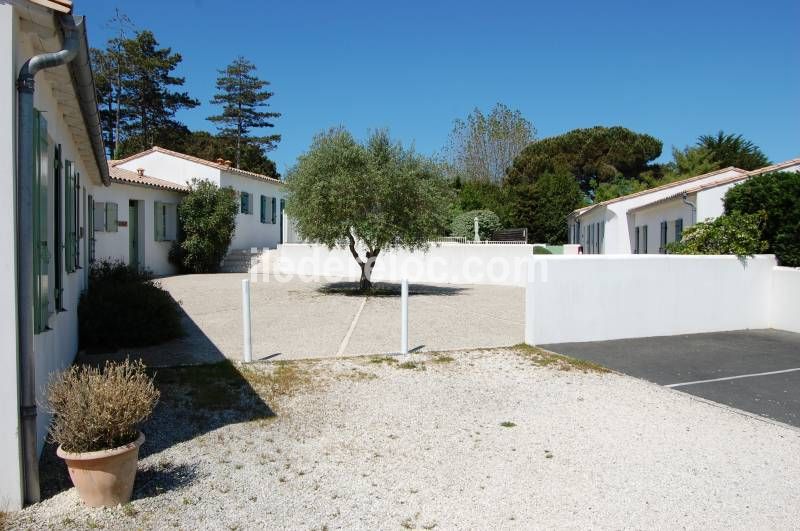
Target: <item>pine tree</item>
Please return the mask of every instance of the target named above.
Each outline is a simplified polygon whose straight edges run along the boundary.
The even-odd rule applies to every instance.
[[[218,126],[221,136],[230,138],[235,146],[234,158],[236,167],[239,168],[245,146],[254,145],[266,151],[272,150],[280,139],[280,135],[250,136],[251,129],[275,127],[270,120],[280,117],[280,113],[260,110],[269,106],[268,101],[274,94],[265,89],[270,83],[257,77],[255,73],[255,64],[240,56],[220,72],[216,84],[217,92],[211,101],[212,105],[222,105],[222,113],[208,118]]]

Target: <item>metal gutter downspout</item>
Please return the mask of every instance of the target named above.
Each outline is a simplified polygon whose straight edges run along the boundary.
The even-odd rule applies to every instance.
[[[71,17],[62,17],[61,21],[64,32],[64,48],[57,52],[40,54],[28,59],[21,68],[17,80],[18,103],[17,175],[17,301],[19,376],[21,430],[21,446],[23,461],[23,474],[24,502],[29,503],[39,502],[40,497],[37,446],[35,360],[33,345],[34,333],[33,304],[33,253],[34,249],[33,218],[33,179],[34,175],[33,130],[33,113],[34,78],[39,71],[69,63],[76,57],[80,41],[77,29]]]
[[[696,205],[687,199],[688,195],[685,191],[682,195],[682,200],[684,204],[688,205],[691,209],[691,223],[692,225],[696,224]]]

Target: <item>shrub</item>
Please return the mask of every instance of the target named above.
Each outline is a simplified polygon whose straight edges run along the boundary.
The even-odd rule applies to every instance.
[[[179,309],[172,297],[155,282],[151,280],[152,276],[148,271],[140,272],[120,262],[101,261],[93,265],[90,274],[89,289],[81,296],[78,307],[80,344],[84,348],[111,348],[145,346],[160,343],[182,335],[181,319]]]
[[[238,208],[236,193],[229,187],[221,188],[211,181],[194,179],[189,186],[189,193],[181,202],[178,208],[178,212],[181,229],[180,238],[173,246],[169,255],[170,261],[184,271],[195,273],[213,272],[217,270],[231,243],[235,230],[235,219]]]
[[[800,267],[800,173],[782,172],[755,176],[743,183],[733,187],[727,193],[724,200],[726,215],[735,212],[750,214],[766,212],[763,234],[763,239],[768,242],[768,252],[773,252],[783,266]]]
[[[464,237],[470,239],[474,239],[474,220],[477,216],[479,225],[479,235],[482,241],[488,239],[493,233],[502,228],[500,221],[497,215],[490,210],[474,210],[457,214],[451,223],[451,231],[453,236]]]
[[[536,246],[534,247],[533,248],[533,254],[538,255],[548,255],[553,254],[552,252],[545,247],[541,246]]]
[[[150,416],[160,396],[151,378],[146,374],[143,362],[127,360],[121,363],[107,362],[103,370],[86,366],[74,366],[51,377],[47,387],[47,409],[54,415],[49,431],[49,438],[68,452],[88,452],[114,448],[136,441],[141,424]]]
[[[767,242],[763,240],[761,235],[765,217],[764,213],[746,214],[735,212],[730,214],[721,216],[711,221],[700,222],[684,231],[681,241],[670,243],[667,248],[668,252],[676,254],[690,254],[723,255],[734,254],[738,256],[750,256],[764,252],[767,248]]]

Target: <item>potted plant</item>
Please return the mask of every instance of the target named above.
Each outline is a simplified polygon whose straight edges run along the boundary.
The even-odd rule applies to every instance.
[[[84,366],[74,366],[52,377],[47,388],[47,409],[54,415],[49,432],[51,440],[58,444],[57,455],[66,461],[71,479],[84,503],[92,507],[116,505],[130,500],[137,468],[139,446],[145,441],[139,427],[151,414],[159,398],[159,393],[141,361],[107,362],[103,369]]]

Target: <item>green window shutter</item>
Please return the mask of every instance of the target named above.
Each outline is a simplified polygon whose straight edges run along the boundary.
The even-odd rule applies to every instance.
[[[64,253],[65,257],[65,269],[68,274],[74,272],[74,242],[75,238],[74,229],[74,217],[75,213],[74,208],[74,178],[72,162],[68,160],[65,163],[65,189],[64,200],[65,206],[64,219],[65,241]]]
[[[104,232],[106,225],[106,202],[93,202],[93,232]]]
[[[54,254],[54,286],[55,308],[57,312],[63,310],[63,286],[62,255],[61,251],[63,246],[62,229],[63,231],[62,216],[62,191],[64,188],[62,180],[62,174],[61,145],[56,145],[54,149],[54,161],[53,165],[54,175],[54,228],[53,232],[54,236],[53,244]]]
[[[276,223],[276,209],[277,211],[276,205],[277,201],[275,197],[271,197],[271,223],[274,224]]]
[[[262,223],[266,223],[266,204],[267,204],[266,200],[266,196],[262,195],[260,197],[260,222]]]
[[[89,195],[87,199],[87,217],[88,217],[86,225],[87,229],[88,256],[88,260],[91,264],[94,260],[95,254],[95,238],[94,229],[95,219],[94,221],[95,206],[93,196]]]
[[[164,207],[164,203],[155,200],[154,205],[154,241],[163,241],[165,238],[165,230]]]
[[[680,242],[682,238],[683,226],[683,219],[681,218],[676,220],[675,221],[675,240],[676,242]]]
[[[33,234],[34,240],[33,244],[34,324],[34,332],[38,333],[47,329],[47,323],[49,312],[49,280],[48,276],[50,256],[47,234],[48,230],[48,203],[47,174],[48,170],[47,129],[46,121],[39,111],[34,110],[34,128],[33,151],[34,161]]]
[[[172,241],[176,240],[177,230],[177,209],[175,204],[164,204],[164,239],[168,241]]]
[[[242,191],[241,193],[240,191],[240,211],[243,215],[247,213],[247,204],[248,196],[247,192]]]
[[[80,231],[80,198],[81,194],[80,175],[77,171],[74,178],[75,184],[73,208],[74,222],[74,269],[80,269],[80,240],[81,236]]]
[[[115,203],[106,202],[106,232],[118,232],[118,205]]]

